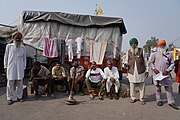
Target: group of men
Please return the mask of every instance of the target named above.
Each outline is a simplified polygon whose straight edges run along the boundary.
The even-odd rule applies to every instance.
[[[161,87],[164,86],[166,91],[167,99],[169,106],[177,110],[179,109],[175,104],[174,98],[173,95],[172,84],[173,82],[172,77],[170,73],[173,69],[174,67],[174,61],[172,53],[168,51],[166,45],[166,41],[164,40],[159,40],[157,44],[157,51],[154,51],[151,55],[148,62],[146,58],[144,50],[142,48],[138,48],[138,41],[136,38],[132,38],[129,43],[130,43],[131,48],[128,52],[127,56],[126,57],[126,61],[125,65],[128,69],[128,77],[130,84],[130,98],[131,96],[130,102],[134,104],[137,100],[135,96],[136,91],[135,89],[136,85],[139,89],[140,97],[141,104],[143,105],[146,103],[144,98],[145,92],[145,79],[149,74],[149,70],[152,69],[153,71],[153,84],[155,85],[156,89],[156,98],[157,104],[158,106],[162,106],[164,104],[162,98]],[[162,75],[161,76],[163,77],[156,77],[158,76]]]
[[[68,76],[64,68],[58,63],[53,67],[51,73],[47,68],[43,66],[37,60],[33,65],[31,72],[31,77],[30,77],[33,82],[33,86],[35,91],[35,99],[39,99],[39,94],[38,89],[39,85],[43,85],[47,84],[47,96],[51,96],[54,95],[54,87],[55,85],[64,83],[66,87],[66,92],[70,93],[70,90],[75,90],[75,85],[79,83],[79,89],[80,95],[84,95],[83,88],[84,80],[87,87],[89,94],[90,99],[94,99],[92,91],[93,86],[99,87],[99,91],[98,96],[100,100],[103,100],[103,91],[105,87],[106,89],[108,99],[113,99],[110,89],[114,84],[115,92],[114,99],[119,100],[118,92],[120,87],[119,74],[117,67],[113,66],[111,60],[107,60],[107,67],[103,70],[97,67],[96,62],[93,61],[90,68],[86,72],[83,66],[79,65],[77,61],[73,62],[72,67],[70,70],[70,75]],[[153,69],[153,82],[156,87],[156,95],[157,105],[161,106],[164,104],[162,100],[161,91],[161,86],[164,86],[166,91],[167,99],[169,106],[175,109],[179,109],[175,104],[172,87],[172,78],[170,74],[174,66],[174,62],[172,53],[167,51],[166,44],[166,40],[159,40],[157,46],[157,51],[153,53],[150,57],[149,61],[147,61],[144,50],[138,47],[138,41],[136,38],[132,38],[129,43],[130,43],[131,48],[128,50],[126,58],[125,65],[128,69],[128,77],[130,85],[130,102],[134,104],[137,100],[135,96],[136,90],[135,88],[138,87],[140,95],[140,101],[143,106],[146,103],[145,98],[145,78],[148,77],[149,69]],[[7,87],[7,97],[8,105],[13,104],[13,97],[14,83],[16,82],[17,86],[16,89],[17,101],[23,102],[22,96],[23,94],[23,83],[24,71],[26,67],[26,51],[25,47],[22,43],[22,34],[19,32],[14,32],[12,36],[13,43],[7,44],[4,57],[4,67],[7,73],[7,80],[8,78]],[[156,75],[163,74],[163,79],[157,79]]]
[[[34,62],[30,72],[30,80],[32,80],[33,86],[35,93],[35,99],[38,99],[40,96],[39,90],[38,90],[40,85],[47,85],[47,87],[45,91],[49,97],[55,97],[54,91],[55,85],[61,84],[65,84],[66,91],[69,95],[71,89],[75,94],[75,87],[78,83],[79,85],[79,90],[80,95],[84,95],[83,88],[84,83],[86,84],[90,97],[90,99],[94,99],[93,93],[92,92],[92,88],[95,87],[99,88],[99,91],[98,96],[100,100],[103,100],[103,94],[105,87],[107,90],[107,94],[109,99],[113,99],[112,94],[110,94],[110,89],[113,84],[115,87],[115,93],[114,97],[117,101],[119,97],[118,93],[120,85],[119,78],[119,73],[117,68],[113,66],[112,65],[112,61],[108,59],[107,63],[107,67],[104,69],[104,73],[99,67],[98,69],[95,61],[92,62],[91,67],[87,70],[87,74],[83,66],[82,66],[76,61],[73,62],[72,67],[69,71],[70,75],[66,74],[67,73],[58,61],[54,67],[53,66],[52,71],[51,71],[40,63],[39,61]],[[24,45],[23,44],[22,40],[23,36],[20,32],[16,32],[12,34],[12,38],[13,42],[9,44],[7,44],[4,57],[4,67],[7,74],[7,99],[8,105],[14,104],[13,103],[13,95],[14,85],[16,81],[17,88],[16,86],[16,91],[17,101],[23,102],[23,85],[24,71],[26,68],[26,50]],[[74,83],[71,82],[74,81]]]

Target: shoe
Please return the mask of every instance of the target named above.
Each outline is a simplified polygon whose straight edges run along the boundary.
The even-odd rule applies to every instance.
[[[157,104],[159,106],[163,106],[163,102],[162,101],[158,101]]]
[[[93,100],[94,98],[94,97],[90,92],[90,99]]]
[[[21,98],[17,98],[17,101],[19,102],[23,102],[25,101]]]
[[[147,103],[144,101],[140,101],[141,103],[141,105],[145,105]]]
[[[132,100],[134,99],[130,99],[130,103],[135,103],[136,101],[136,99]]]
[[[13,101],[12,100],[8,100],[7,103],[8,105],[12,105],[13,103]]]
[[[84,96],[84,95],[81,91],[80,94],[79,92],[80,96]]]
[[[114,99],[117,100],[119,99],[119,96],[117,92],[114,96]]]
[[[111,101],[113,99],[112,95],[109,93],[108,92],[108,97]]]
[[[173,103],[171,104],[169,104],[169,106],[177,110],[179,110],[179,108]]]

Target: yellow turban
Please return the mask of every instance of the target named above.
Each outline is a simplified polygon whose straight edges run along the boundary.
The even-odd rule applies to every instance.
[[[166,41],[164,40],[159,40],[157,44],[158,47],[164,45],[166,45]]]

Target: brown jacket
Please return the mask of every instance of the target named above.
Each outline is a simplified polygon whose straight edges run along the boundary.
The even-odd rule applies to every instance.
[[[138,73],[139,74],[144,73],[146,70],[145,61],[144,60],[143,53],[143,49],[142,48],[138,48],[138,52],[137,55],[133,55],[130,49],[128,52],[128,61],[129,65],[128,72],[129,73],[133,75],[134,71],[135,62],[136,62]]]

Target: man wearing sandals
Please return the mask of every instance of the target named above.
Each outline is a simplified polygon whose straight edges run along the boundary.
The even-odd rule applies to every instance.
[[[148,75],[148,63],[147,63],[144,50],[142,48],[138,48],[138,40],[136,38],[132,38],[129,42],[131,47],[128,51],[128,53],[126,59],[126,66],[128,69],[128,77],[130,84],[130,98],[131,96],[130,102],[133,103],[137,101],[135,95],[136,92],[135,87],[138,87],[140,94],[140,101],[143,106],[145,103],[144,97],[145,93],[145,83],[144,81],[145,79]]]
[[[112,66],[112,61],[110,60],[107,61],[107,66],[104,70],[104,72],[106,80],[106,88],[108,97],[111,101],[113,99],[112,94],[111,92],[110,94],[110,90],[113,84],[115,87],[115,92],[114,99],[117,100],[119,99],[119,97],[118,93],[120,85],[119,78],[119,73],[117,67]]]
[[[172,82],[173,84],[172,75],[171,77],[170,73],[173,69],[174,65],[174,61],[173,56],[171,52],[167,51],[166,42],[165,40],[159,40],[157,44],[158,48],[157,52],[153,53],[150,57],[150,61],[149,62],[153,70],[153,82],[156,88],[156,99],[158,107],[163,105],[161,89],[161,86],[164,86],[166,93],[167,99],[169,106],[177,110],[179,110],[179,109],[175,104],[174,98],[173,95]],[[161,74],[166,77],[160,80],[156,78],[157,74]]]
[[[98,95],[99,99],[102,100],[103,100],[102,91],[104,90],[105,86],[104,74],[102,70],[101,69],[96,67],[96,63],[97,62],[93,61],[91,66],[89,70],[87,72],[85,78],[86,76],[86,80],[85,80],[89,94],[90,94],[90,99],[94,99],[94,97],[92,93],[92,86],[96,86],[100,88]]]
[[[14,104],[13,103],[13,97],[14,85],[16,81],[17,88],[16,86],[16,91],[17,101],[22,102],[24,101],[22,97],[23,97],[23,85],[24,71],[26,67],[26,49],[24,45],[23,44],[22,39],[23,37],[21,33],[19,32],[14,32],[12,35],[12,37],[13,43],[10,43],[6,45],[5,55],[4,56],[4,67],[7,74],[7,93],[7,99],[8,105]]]

